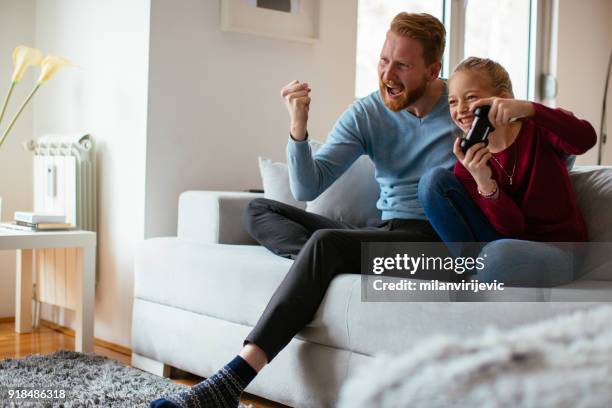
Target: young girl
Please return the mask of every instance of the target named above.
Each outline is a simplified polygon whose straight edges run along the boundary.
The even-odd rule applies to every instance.
[[[504,239],[502,255],[523,261],[531,256],[537,265],[517,278],[516,268],[506,268],[508,274],[504,278],[521,284],[543,286],[533,281],[534,270],[543,265],[548,255],[556,260],[550,260],[559,270],[558,259],[561,255],[552,246],[524,240],[544,242],[580,242],[588,239],[585,223],[578,208],[566,165],[567,156],[583,154],[596,143],[596,133],[590,124],[561,109],[552,109],[533,102],[513,99],[512,85],[507,72],[501,65],[488,59],[470,57],[457,66],[449,80],[449,106],[452,119],[462,132],[467,133],[474,118],[474,108],[490,104],[489,120],[495,129],[489,136],[488,146],[481,143],[473,146],[464,154],[459,147],[460,139],[455,140],[454,152],[458,159],[454,169],[454,176],[444,169],[436,169],[422,178],[419,188],[419,198],[431,223],[445,242],[489,242]],[[550,284],[559,284],[571,279],[566,275],[563,279],[543,279]],[[498,270],[484,279],[498,278],[506,272]]]

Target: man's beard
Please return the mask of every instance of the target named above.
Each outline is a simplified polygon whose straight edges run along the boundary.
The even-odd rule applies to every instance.
[[[387,90],[387,86],[383,83],[382,79],[379,79],[379,88],[384,103],[386,107],[395,112],[397,112],[405,109],[414,103],[425,94],[428,83],[426,78],[424,75],[422,82],[414,90],[408,91],[405,87],[397,99],[388,99]]]

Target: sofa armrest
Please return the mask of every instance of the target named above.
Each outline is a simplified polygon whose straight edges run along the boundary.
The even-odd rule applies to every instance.
[[[573,170],[570,172],[570,176],[576,196],[578,206],[586,223],[587,228],[590,241],[607,242],[612,242],[612,218],[609,214],[612,207],[612,166],[575,166]]]
[[[177,235],[181,238],[195,240],[208,243],[229,244],[258,244],[242,226],[242,214],[248,203],[255,198],[264,196],[259,193],[210,191],[187,191],[180,194],[179,201]]]

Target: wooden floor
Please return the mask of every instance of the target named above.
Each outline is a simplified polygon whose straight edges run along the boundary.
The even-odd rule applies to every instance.
[[[0,322],[0,359],[25,357],[32,354],[49,354],[61,349],[74,350],[74,337],[57,330],[42,325],[32,333],[24,334],[19,334],[14,331],[14,323],[3,318]],[[131,359],[130,355],[115,351],[108,348],[95,345],[94,350],[95,353],[118,361],[126,365],[130,365]],[[242,400],[243,403],[250,404],[255,408],[282,408],[287,406],[249,395],[245,395]],[[173,381],[190,386],[202,380],[202,378],[191,375],[183,375],[179,378],[172,378]]]

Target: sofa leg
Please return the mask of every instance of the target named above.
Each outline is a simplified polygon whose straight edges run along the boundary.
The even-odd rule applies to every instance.
[[[131,361],[131,365],[134,367],[153,374],[162,377],[170,377],[172,368],[172,366],[163,363],[149,358],[132,352]]]

